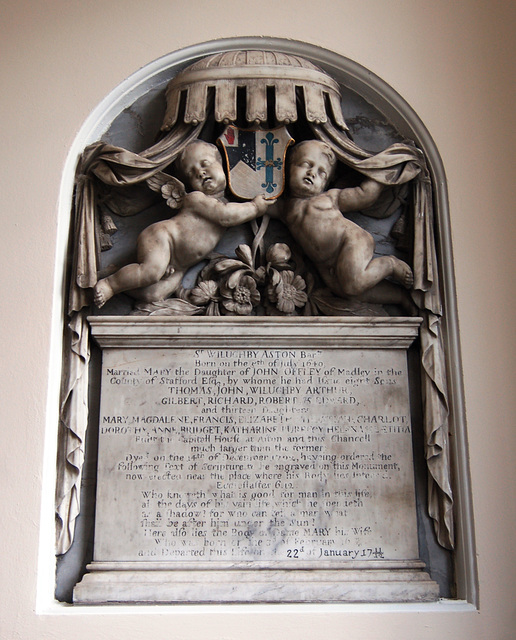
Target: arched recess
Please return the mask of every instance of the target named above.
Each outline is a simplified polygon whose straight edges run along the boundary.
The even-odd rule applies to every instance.
[[[116,144],[117,131],[112,129],[113,123],[136,117],[131,106],[144,98],[151,113],[154,101],[158,104],[168,81],[185,67],[200,58],[222,52],[244,49],[259,49],[303,56],[327,72],[342,86],[354,93],[381,113],[402,137],[412,140],[425,154],[433,185],[436,240],[442,287],[444,313],[442,326],[447,368],[450,416],[451,452],[455,499],[456,545],[454,554],[455,562],[456,598],[477,604],[476,570],[474,556],[473,525],[467,462],[467,452],[458,328],[448,203],[445,171],[438,151],[429,133],[415,112],[389,85],[355,62],[332,52],[309,44],[278,38],[243,37],[212,41],[192,46],[170,54],[145,66],[126,80],[101,102],[83,125],[70,151],[65,168],[60,197],[60,225],[56,274],[56,288],[55,317],[64,317],[67,246],[71,223],[70,214],[76,165],[79,155],[87,145],[96,141],[110,131]],[[132,141],[136,147],[143,148],[151,143],[146,137],[156,132],[146,131],[144,126]],[[58,384],[51,384],[50,390],[52,402],[57,404]],[[55,327],[54,337],[56,344],[62,327]],[[56,412],[50,412],[49,419],[55,425]],[[131,146],[131,141],[124,138],[124,146]]]

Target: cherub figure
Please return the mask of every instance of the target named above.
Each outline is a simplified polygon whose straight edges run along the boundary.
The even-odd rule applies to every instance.
[[[140,233],[137,243],[137,262],[123,267],[111,275],[99,281],[94,288],[94,301],[98,308],[102,307],[113,295],[130,290],[130,295],[145,302],[157,302],[165,299],[178,289],[187,270],[208,256],[215,248],[227,228],[252,220],[264,214],[270,203],[262,196],[257,196],[251,201],[243,203],[228,203],[224,197],[226,179],[220,154],[216,146],[202,141],[195,141],[184,149],[178,160],[179,167],[193,191],[187,194],[180,180],[170,179],[164,184],[152,184],[153,189],[160,189],[169,206],[181,209],[173,218],[152,224]]]
[[[337,156],[325,142],[310,140],[300,143],[293,148],[289,164],[289,177],[290,195],[286,200],[283,210],[274,212],[288,227],[292,235],[313,262],[326,285],[338,296],[354,296],[363,301],[381,303],[403,303],[406,296],[398,286],[383,280],[389,277],[407,289],[413,285],[413,274],[409,265],[392,255],[373,258],[375,243],[371,234],[341,214],[370,207],[378,198],[384,186],[371,179],[364,180],[359,187],[325,190],[335,170]]]

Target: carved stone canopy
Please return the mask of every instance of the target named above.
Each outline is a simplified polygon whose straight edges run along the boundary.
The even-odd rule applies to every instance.
[[[299,56],[269,51],[231,51],[206,57],[189,66],[171,80],[166,91],[167,107],[162,130],[167,131],[173,127],[180,117],[181,96],[185,95],[184,122],[196,125],[206,120],[207,116],[210,88],[214,93],[214,117],[217,122],[232,123],[237,119],[237,100],[238,88],[245,91],[247,123],[258,124],[267,121],[267,105],[269,96],[273,96],[275,118],[279,124],[288,124],[298,119],[298,99],[302,102],[307,122],[317,124],[326,123],[330,117],[340,129],[347,130],[341,109],[341,96],[338,83],[315,65]]]

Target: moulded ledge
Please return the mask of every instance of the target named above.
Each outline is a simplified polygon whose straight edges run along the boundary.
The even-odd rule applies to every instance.
[[[140,347],[144,348],[188,346],[200,347],[223,346],[225,341],[233,348],[245,347],[251,344],[268,348],[292,348],[309,344],[314,347],[387,348],[407,349],[417,336],[422,317],[343,317],[338,319],[325,317],[268,318],[261,316],[240,318],[234,317],[184,317],[92,316],[88,318],[95,341],[102,347]]]

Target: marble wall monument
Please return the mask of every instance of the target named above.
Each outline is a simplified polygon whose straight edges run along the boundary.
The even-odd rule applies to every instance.
[[[87,396],[90,348],[101,351],[96,508],[92,561],[73,592],[77,604],[208,602],[396,602],[437,600],[440,588],[421,559],[414,459],[424,455],[428,489],[424,517],[433,522],[436,546],[453,548],[453,523],[448,444],[446,360],[441,333],[441,303],[433,223],[432,186],[423,152],[386,122],[347,115],[356,105],[335,78],[306,58],[281,51],[235,49],[201,57],[167,79],[166,90],[134,107],[147,117],[163,104],[154,144],[119,139],[130,125],[112,126],[105,138],[84,150],[77,171],[72,275],[69,299],[57,490],[57,552],[66,553],[73,541],[88,416]],[[358,143],[365,127],[368,145]]]

